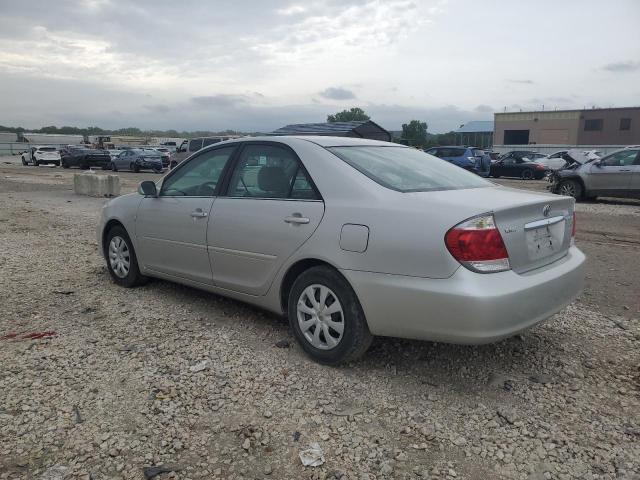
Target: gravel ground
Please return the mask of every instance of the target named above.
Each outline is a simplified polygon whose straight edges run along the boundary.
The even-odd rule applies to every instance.
[[[640,478],[640,324],[638,312],[640,203],[616,202],[580,205],[578,243],[590,257],[586,294],[556,317],[520,336],[491,345],[462,346],[379,338],[361,361],[337,369],[309,362],[294,342],[284,320],[241,303],[167,282],[155,281],[133,291],[113,285],[97,251],[94,230],[102,200],[76,196],[69,190],[71,171],[0,164],[0,304],[0,478],[56,479],[142,479],[155,473],[150,467],[161,466],[170,471],[154,478],[206,479],[215,478],[341,479],[424,478],[505,479],[589,479]],[[299,454],[316,443],[323,450],[323,465],[303,467]],[[122,175],[127,192],[145,175]],[[611,301],[610,294],[627,300],[626,305]],[[28,338],[38,332],[44,338]]]

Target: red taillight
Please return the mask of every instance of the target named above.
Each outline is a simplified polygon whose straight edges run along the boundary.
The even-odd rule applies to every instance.
[[[573,214],[573,218],[572,227],[571,237],[573,238],[575,237],[576,229],[576,215],[574,210]]]
[[[535,167],[535,169],[540,170],[545,170],[545,167],[544,166],[540,164],[536,164]]]
[[[484,215],[467,220],[457,225],[448,231],[445,236],[445,245],[453,257],[470,270],[483,273],[497,272],[510,269],[508,254],[502,238],[495,224],[493,215]]]

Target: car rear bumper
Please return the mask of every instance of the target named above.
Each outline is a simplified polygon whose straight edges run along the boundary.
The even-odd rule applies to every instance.
[[[571,247],[566,256],[549,265],[524,274],[517,274],[512,271],[489,274],[478,274],[461,267],[451,277],[444,279],[432,279],[347,270],[341,270],[356,292],[364,310],[371,332],[376,335],[467,344],[489,343],[521,332],[548,318],[566,306],[581,292],[584,279],[584,254],[575,247]]]

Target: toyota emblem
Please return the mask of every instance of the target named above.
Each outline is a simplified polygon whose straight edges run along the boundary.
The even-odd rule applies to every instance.
[[[551,211],[551,206],[548,204],[544,206],[542,212],[545,217],[548,217]]]

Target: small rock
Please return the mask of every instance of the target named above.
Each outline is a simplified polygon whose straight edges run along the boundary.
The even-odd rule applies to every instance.
[[[243,443],[242,446],[243,449],[248,451],[251,445],[250,440],[249,438],[246,438]]]
[[[468,443],[467,442],[466,438],[460,436],[451,441],[453,444],[457,446],[464,446]]]
[[[202,361],[189,367],[190,372],[199,372],[208,369],[209,360],[204,360]]]
[[[275,345],[278,348],[288,348],[290,347],[290,343],[289,340],[285,339],[283,339],[276,342]]]
[[[264,467],[263,472],[266,475],[270,475],[273,471],[272,466],[268,464]]]

